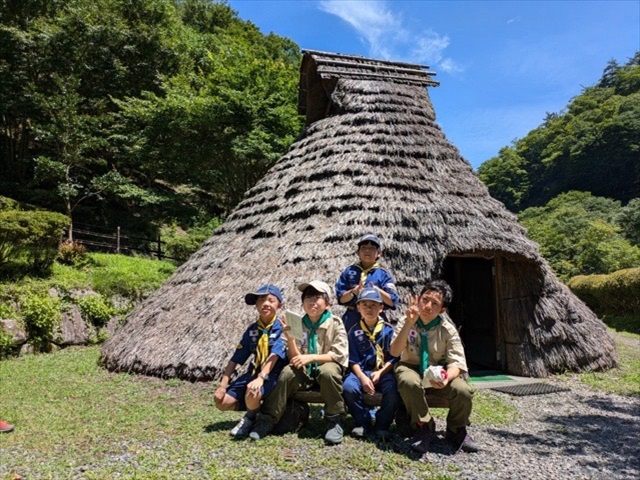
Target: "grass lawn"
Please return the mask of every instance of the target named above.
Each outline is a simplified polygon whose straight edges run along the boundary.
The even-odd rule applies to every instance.
[[[212,404],[213,384],[184,382],[110,373],[97,366],[99,347],[68,348],[52,354],[21,357],[0,362],[0,416],[17,427],[13,433],[0,435],[0,479],[59,479],[72,478],[95,479],[151,479],[208,478],[230,480],[251,477],[274,478],[328,478],[379,479],[392,477],[435,479],[454,478],[451,472],[436,471],[432,465],[421,461],[400,442],[378,445],[345,437],[344,445],[326,448],[323,443],[324,423],[319,418],[318,406],[312,406],[311,421],[300,433],[269,437],[261,442],[232,441],[227,433],[241,416],[241,412],[218,412]],[[502,424],[512,422],[516,417],[515,409],[489,393],[479,391],[474,404],[473,424]]]

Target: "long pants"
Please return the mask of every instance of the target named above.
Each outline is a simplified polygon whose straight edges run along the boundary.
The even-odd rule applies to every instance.
[[[399,393],[410,417],[411,424],[414,428],[420,423],[429,423],[432,419],[426,399],[425,394],[446,398],[449,403],[449,412],[446,420],[448,430],[455,433],[459,428],[468,426],[472,407],[473,390],[467,381],[458,377],[441,389],[429,388],[423,389],[418,366],[411,365],[404,363],[397,363],[395,369],[396,379]]]
[[[324,406],[325,417],[345,414],[345,407],[342,395],[343,379],[343,370],[341,366],[333,361],[319,365],[319,376],[314,380],[307,375],[304,369],[297,369],[288,364],[280,373],[275,387],[262,405],[261,412],[272,417],[277,423],[285,411],[288,399],[294,396],[299,389],[309,389],[317,383]]]
[[[393,371],[389,371],[380,378],[379,382],[375,385],[376,391],[383,394],[381,405],[376,414],[375,426],[376,430],[388,430],[394,419],[397,409],[401,403],[401,399],[398,393],[395,377]],[[349,411],[353,417],[357,427],[369,427],[371,423],[370,408],[363,402],[363,391],[361,381],[352,371],[344,380],[343,395]]]

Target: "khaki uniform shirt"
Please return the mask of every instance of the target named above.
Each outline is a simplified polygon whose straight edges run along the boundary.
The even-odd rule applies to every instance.
[[[464,350],[457,330],[454,324],[444,316],[441,316],[442,319],[438,326],[427,332],[429,360],[429,365],[457,366],[463,373],[468,372]],[[421,338],[419,330],[415,326],[409,332],[407,343],[400,356],[400,361],[412,365],[420,365]],[[394,338],[404,325],[407,317],[403,316],[398,323],[395,330]]]
[[[317,330],[318,354],[329,354],[334,361],[346,369],[348,365],[349,351],[346,331],[342,320],[332,314]],[[309,331],[303,326],[303,337],[302,341],[296,340],[298,344],[301,354],[307,354]]]

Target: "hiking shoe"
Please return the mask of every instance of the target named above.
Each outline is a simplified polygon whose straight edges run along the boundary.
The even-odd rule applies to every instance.
[[[376,438],[381,441],[385,442],[389,440],[391,438],[392,434],[389,430],[383,429],[381,429],[376,431]]]
[[[429,450],[431,443],[435,438],[435,423],[433,420],[429,423],[425,424],[418,428],[418,429],[410,441],[412,449],[420,453],[425,453]]]
[[[237,438],[243,438],[248,436],[251,431],[253,427],[255,422],[251,419],[246,416],[243,416],[233,429],[230,431],[230,435]]]
[[[258,440],[262,439],[271,432],[274,426],[274,420],[271,416],[267,415],[261,415],[257,421],[255,425],[249,434],[249,437],[253,440]]]
[[[351,434],[352,437],[360,439],[364,437],[366,432],[365,433],[365,428],[362,426],[357,426],[352,429]]]
[[[447,430],[445,438],[453,447],[456,453],[461,450],[470,453],[474,453],[479,451],[480,447],[467,432],[465,427],[461,427],[454,433],[448,430]]]
[[[14,426],[4,421],[1,421],[0,419],[0,432],[2,433],[6,433],[10,432],[14,430]]]
[[[326,417],[329,425],[326,433],[324,437],[325,442],[330,445],[336,445],[342,443],[344,434],[343,429],[339,422],[339,415],[334,415],[336,416]]]

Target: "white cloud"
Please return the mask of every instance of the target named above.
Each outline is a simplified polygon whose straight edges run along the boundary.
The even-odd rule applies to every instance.
[[[444,57],[444,51],[449,45],[450,39],[445,35],[441,35],[431,30],[423,31],[413,31],[404,22],[401,14],[395,13],[390,9],[391,3],[386,1],[360,0],[356,1],[324,0],[319,2],[320,9],[341,19],[353,27],[369,46],[370,55],[377,58],[425,64],[439,68],[450,73],[456,73],[464,70],[453,59]]]

